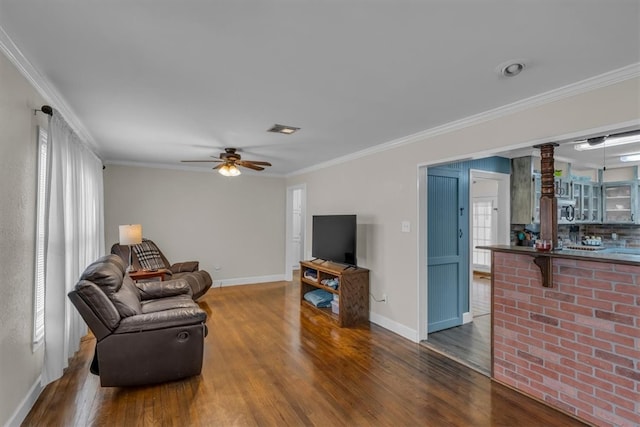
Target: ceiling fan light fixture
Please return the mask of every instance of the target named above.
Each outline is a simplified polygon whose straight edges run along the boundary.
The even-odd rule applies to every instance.
[[[298,127],[289,126],[285,125],[275,124],[267,131],[270,132],[279,133],[283,134],[290,135],[301,129]]]
[[[242,173],[241,172],[237,166],[233,164],[224,164],[218,171],[221,175],[229,177],[233,177],[238,176]]]

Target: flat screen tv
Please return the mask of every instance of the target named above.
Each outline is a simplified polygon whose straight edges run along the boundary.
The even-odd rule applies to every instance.
[[[312,257],[329,261],[356,266],[356,215],[317,215],[312,218],[313,222],[312,229]]]

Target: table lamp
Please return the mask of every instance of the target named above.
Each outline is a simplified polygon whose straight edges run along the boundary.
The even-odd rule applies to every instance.
[[[141,224],[131,224],[127,225],[119,225],[119,245],[127,245],[129,248],[129,263],[126,272],[128,273],[133,271],[132,262],[132,249],[131,245],[140,244],[142,241],[142,229]]]

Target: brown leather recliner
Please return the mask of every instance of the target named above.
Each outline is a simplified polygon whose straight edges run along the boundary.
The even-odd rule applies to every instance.
[[[125,274],[126,265],[121,258],[115,255],[105,255],[88,266],[73,290],[68,295],[94,335],[97,342],[91,372],[100,375],[101,386],[137,386],[175,380],[200,374],[203,360],[204,338],[207,334],[206,323],[207,314],[192,299],[191,287],[182,279],[157,282],[144,282],[136,284]]]
[[[164,272],[166,277],[170,279],[175,279],[182,278],[186,280],[192,289],[193,299],[196,300],[206,293],[210,288],[212,284],[212,279],[209,273],[204,270],[199,270],[199,261],[194,261],[182,262],[171,264],[154,242],[148,239],[144,239],[145,242],[151,244],[157,252],[160,259],[158,261],[162,266],[158,268]],[[142,270],[143,268],[134,248],[126,245],[122,245],[115,243],[111,248],[111,253],[119,256],[128,264],[131,250],[132,266],[134,270]]]

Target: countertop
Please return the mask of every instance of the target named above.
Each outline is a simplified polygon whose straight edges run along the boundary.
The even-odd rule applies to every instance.
[[[547,251],[539,251],[532,247],[522,246],[500,245],[492,245],[490,246],[478,246],[479,249],[486,249],[499,252],[515,253],[556,258],[576,259],[581,260],[597,262],[606,262],[640,266],[640,249],[616,248],[618,247],[607,248],[600,250],[590,251],[570,249],[566,249]]]

